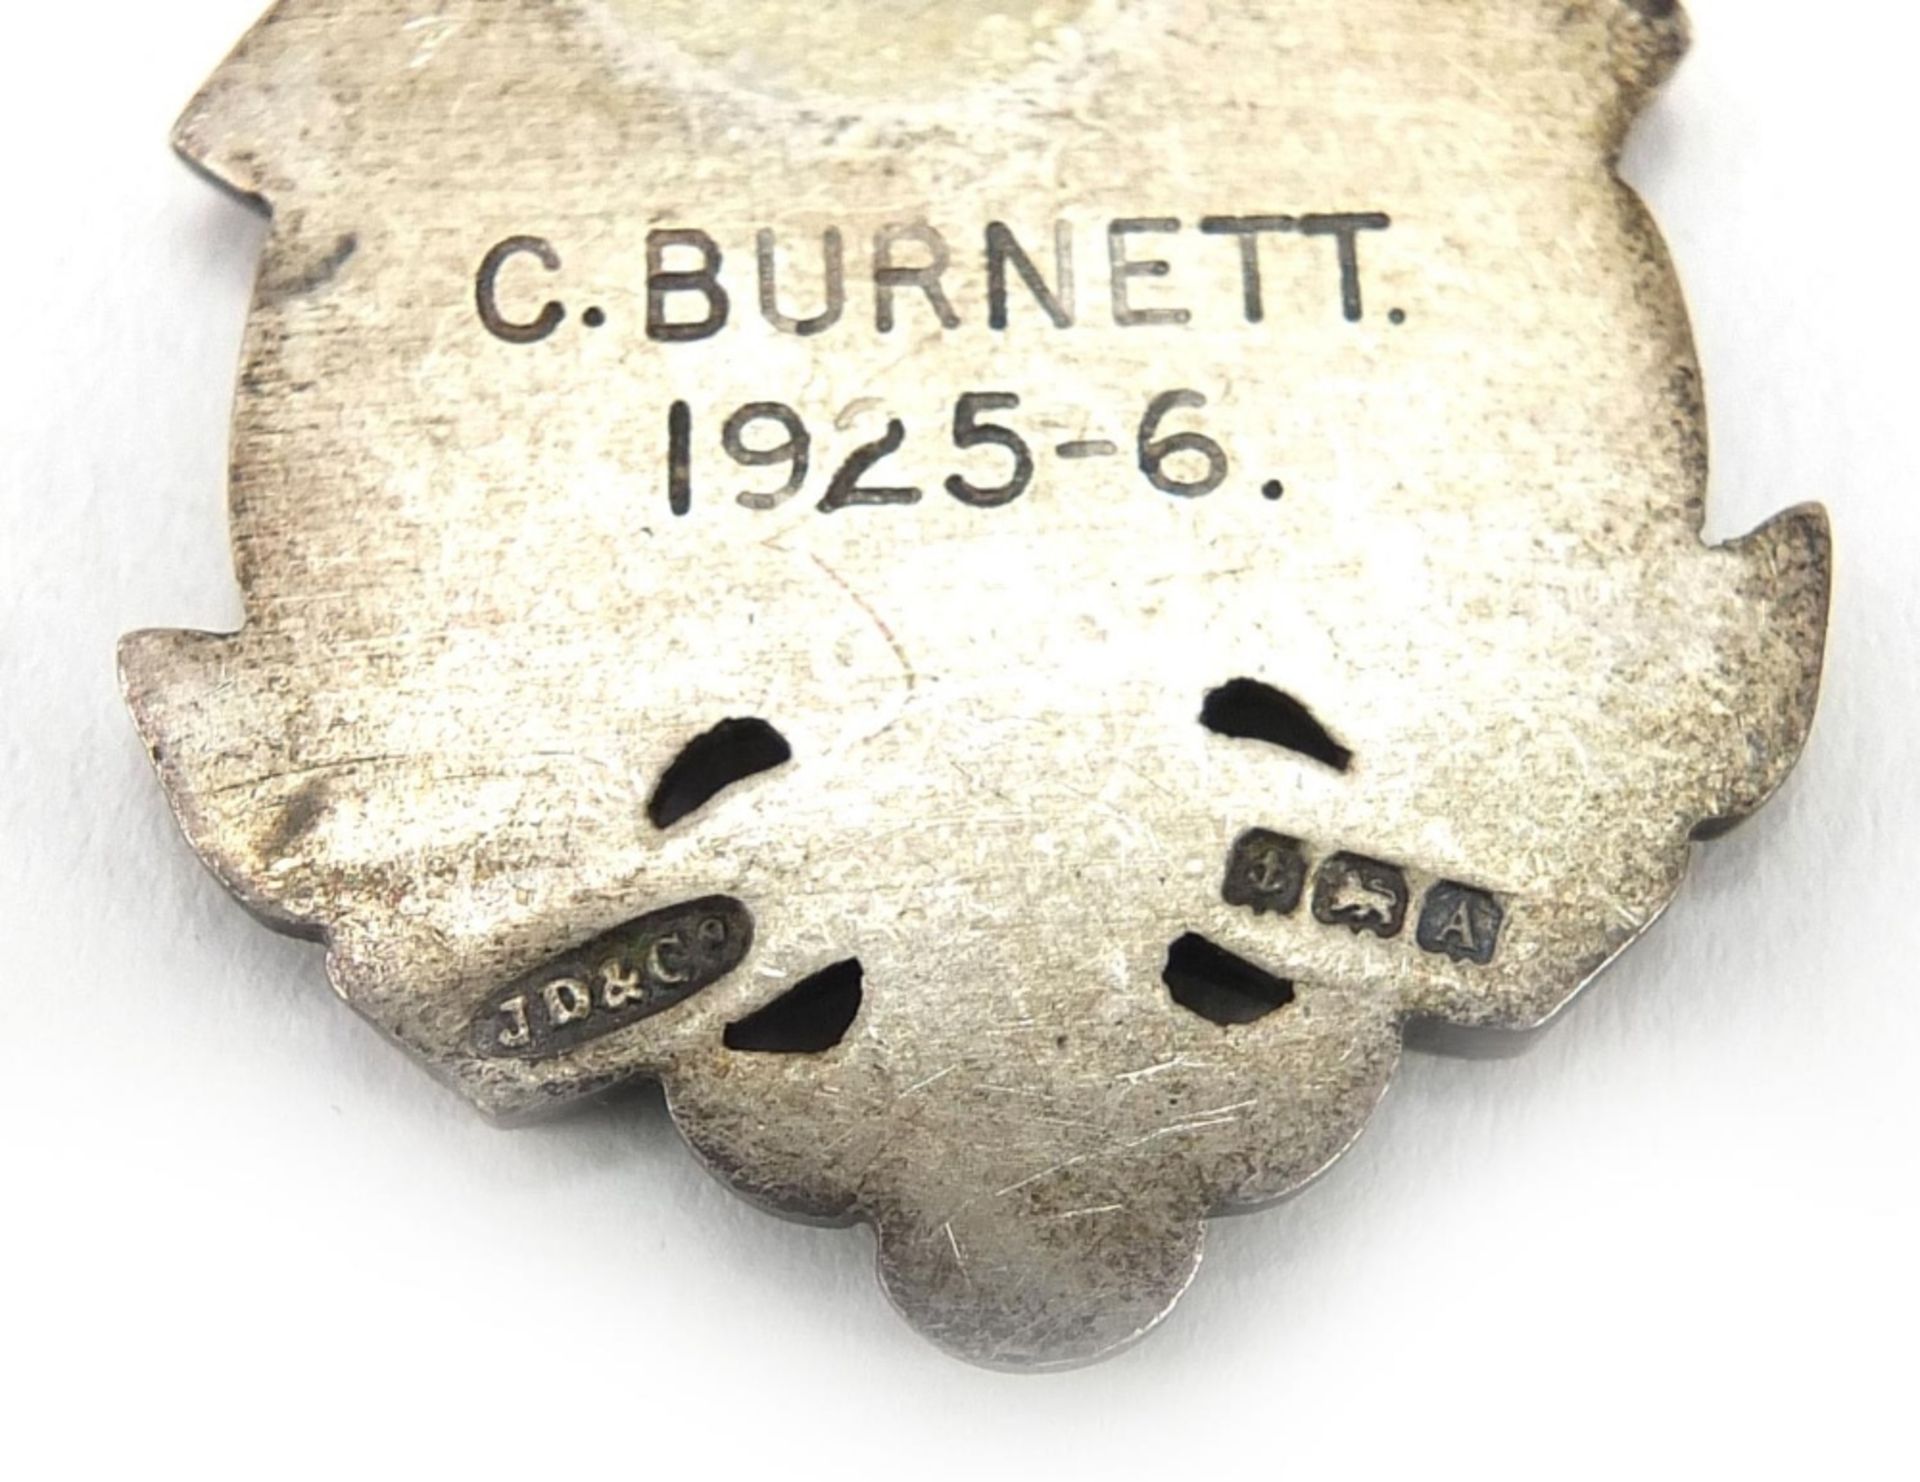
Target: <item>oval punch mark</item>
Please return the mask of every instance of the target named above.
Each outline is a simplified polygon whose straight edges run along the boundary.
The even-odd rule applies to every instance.
[[[701,808],[726,789],[753,776],[778,767],[792,760],[792,749],[781,733],[766,721],[755,718],[727,719],[687,744],[663,774],[646,810],[655,828],[665,830]]]
[[[486,1059],[542,1060],[574,1050],[683,1003],[733,972],[751,950],[754,922],[743,903],[727,897],[710,897],[649,914],[585,943],[494,993],[483,1003],[468,1028],[473,1051]]]
[[[1230,738],[1258,740],[1287,749],[1345,774],[1353,761],[1353,752],[1338,742],[1299,700],[1255,679],[1240,678],[1210,692],[1205,701],[1200,719],[1209,730]]]

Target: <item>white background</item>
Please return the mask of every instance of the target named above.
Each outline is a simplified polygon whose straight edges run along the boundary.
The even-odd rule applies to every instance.
[[[115,693],[112,645],[124,629],[236,623],[222,489],[228,406],[260,224],[173,161],[165,146],[170,119],[252,18],[258,0],[8,0],[0,44],[0,992],[0,1463],[11,1476],[433,1475],[617,1468],[621,1475],[1191,1476],[1911,1476],[1920,1214],[1914,1141],[1920,905],[1917,321],[1915,27],[1891,0],[1694,0],[1696,53],[1635,140],[1630,169],[1666,227],[1688,286],[1709,381],[1717,460],[1711,534],[1729,537],[1801,499],[1827,502],[1841,542],[1830,682],[1808,761],[1781,799],[1748,829],[1707,850],[1673,915],[1526,1057],[1486,1063],[1413,1057],[1360,1147],[1314,1191],[1277,1211],[1215,1225],[1205,1271],[1175,1316],[1142,1346],[1098,1368],[1040,1379],[977,1373],[931,1350],[892,1315],[871,1279],[868,1237],[787,1225],[740,1204],[697,1168],[648,1094],[533,1131],[492,1131],[332,999],[317,950],[267,935],[226,899],[181,843]]]

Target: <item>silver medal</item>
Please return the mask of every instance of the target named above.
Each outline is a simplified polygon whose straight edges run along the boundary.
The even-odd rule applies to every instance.
[[[1684,49],[1684,17],[1668,0],[1001,0],[810,0],[445,0],[425,22],[402,0],[281,0],[186,111],[178,142],[195,165],[273,212],[236,405],[230,519],[247,620],[238,634],[136,633],[121,650],[128,699],[193,847],[269,925],[323,940],[339,995],[488,1116],[512,1124],[654,1077],[694,1150],[737,1190],[781,1213],[872,1226],[885,1290],[916,1328],[971,1360],[1023,1368],[1089,1361],[1146,1332],[1194,1276],[1208,1218],[1295,1192],[1354,1141],[1388,1083],[1410,1025],[1524,1030],[1549,1020],[1667,907],[1697,841],[1744,819],[1779,786],[1805,741],[1819,683],[1831,566],[1824,514],[1802,507],[1726,547],[1702,543],[1706,458],[1700,382],[1678,284],[1652,221],[1614,171],[1625,129]]]

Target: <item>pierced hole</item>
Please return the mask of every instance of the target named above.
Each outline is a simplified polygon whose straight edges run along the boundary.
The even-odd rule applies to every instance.
[[[820,1054],[840,1044],[857,1016],[863,1001],[863,967],[857,959],[848,959],[812,975],[775,1000],[725,1029],[722,1040],[727,1049],[740,1052],[778,1054]]]
[[[1189,932],[1171,945],[1163,978],[1176,1003],[1216,1024],[1229,1027],[1254,1023],[1294,1001],[1294,986],[1199,935]]]
[[[783,736],[764,719],[728,719],[687,744],[664,773],[648,805],[648,816],[656,828],[664,830],[699,809],[726,789],[753,776],[791,761],[791,748]]]
[[[1306,706],[1293,697],[1256,680],[1241,678],[1211,692],[1206,698],[1201,717],[1202,724],[1219,735],[1262,741],[1299,753],[1343,773],[1349,769],[1353,754],[1330,735]]]

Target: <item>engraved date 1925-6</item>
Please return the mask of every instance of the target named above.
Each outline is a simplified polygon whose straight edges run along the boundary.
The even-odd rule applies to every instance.
[[[1017,393],[982,391],[960,395],[953,410],[950,433],[954,448],[971,455],[980,466],[945,477],[942,487],[950,498],[975,509],[1001,509],[1026,495],[1038,477],[1039,460],[1029,439],[1006,419],[1023,405]],[[1192,389],[1174,389],[1153,397],[1131,431],[1131,452],[1139,472],[1154,490],[1179,499],[1197,499],[1219,490],[1232,473],[1229,455],[1220,443],[1199,429],[1175,430],[1167,425],[1175,414],[1205,409],[1208,397]],[[755,400],[733,410],[720,428],[719,442],[726,455],[745,469],[780,468],[785,476],[777,487],[739,490],[733,497],[742,508],[773,511],[804,492],[814,471],[814,434],[800,415],[786,403]],[[815,507],[824,514],[852,508],[915,505],[927,495],[917,483],[889,478],[881,470],[906,444],[909,430],[899,417],[889,417],[883,435],[852,450],[829,476]],[[670,510],[679,517],[691,513],[696,502],[694,412],[686,401],[676,401],[668,411],[665,482]],[[1067,461],[1116,457],[1123,450],[1114,440],[1092,439],[1059,443],[1052,452]],[[1284,486],[1271,479],[1260,490],[1269,501],[1283,498]]]

